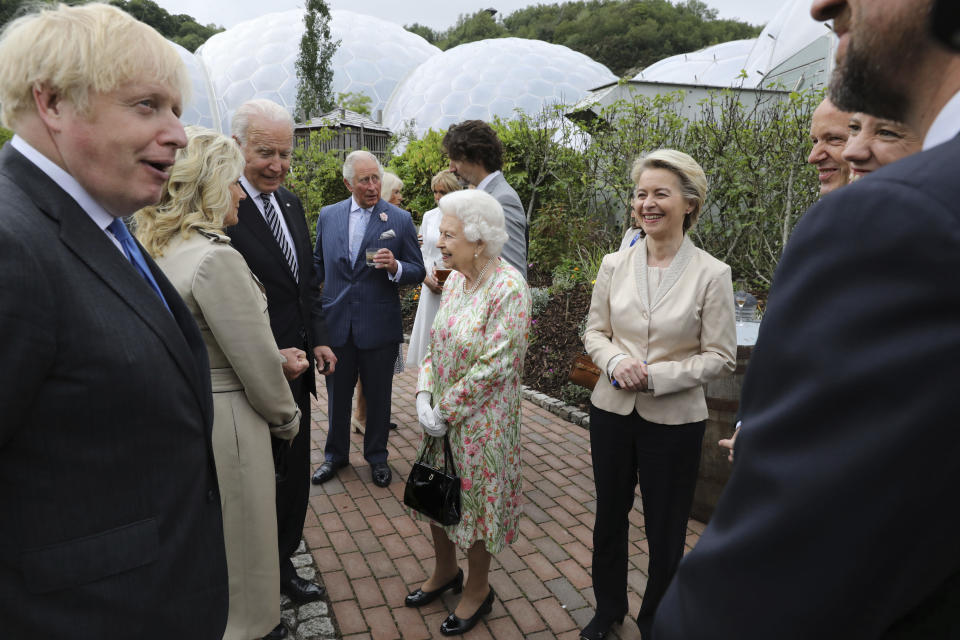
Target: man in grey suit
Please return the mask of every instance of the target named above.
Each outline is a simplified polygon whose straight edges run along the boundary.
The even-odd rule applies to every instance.
[[[373,484],[384,487],[390,484],[392,473],[386,461],[392,382],[398,346],[403,340],[398,285],[422,283],[425,273],[416,231],[409,213],[381,199],[380,191],[383,169],[376,157],[365,151],[354,151],[346,157],[343,167],[344,181],[352,196],[344,201],[323,208],[318,217],[314,260],[317,282],[323,284],[321,301],[326,320],[328,343],[336,357],[336,369],[327,379],[329,428],[325,448],[325,460],[312,477],[313,483],[320,484],[332,478],[340,468],[349,464],[350,417],[353,393],[359,375],[367,401],[367,420],[364,435],[364,458],[370,463]],[[366,250],[377,250],[370,258],[365,256]]]
[[[219,496],[211,446],[212,400],[207,355],[200,333],[175,289],[125,227],[122,217],[159,200],[177,149],[187,144],[179,117],[182,93],[190,87],[188,74],[174,49],[154,30],[112,6],[91,4],[48,9],[11,22],[0,37],[0,100],[3,123],[16,133],[0,154],[0,430],[0,636],[7,638],[193,638],[213,640],[222,637],[227,613],[227,579]]]
[[[526,278],[527,268],[528,225],[521,201],[516,191],[508,184],[501,171],[503,163],[503,147],[494,130],[485,122],[478,120],[468,120],[450,127],[442,142],[443,149],[450,159],[449,169],[462,180],[494,196],[504,210],[506,230],[509,237],[500,255]]]

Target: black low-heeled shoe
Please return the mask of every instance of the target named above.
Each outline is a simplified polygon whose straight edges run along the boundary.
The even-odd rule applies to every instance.
[[[407,595],[404,602],[405,606],[415,608],[423,606],[432,602],[449,589],[452,589],[455,594],[460,594],[463,588],[464,575],[461,568],[455,577],[447,583],[436,590],[430,591],[423,591],[420,587]]]
[[[603,640],[609,632],[613,625],[622,622],[626,615],[625,612],[623,615],[613,618],[602,618],[596,614],[580,633],[580,640]]]
[[[451,613],[441,624],[440,630],[442,635],[447,636],[461,635],[471,630],[483,617],[491,612],[493,602],[495,598],[495,592],[491,586],[489,593],[474,614],[466,619],[459,618],[455,613]]]

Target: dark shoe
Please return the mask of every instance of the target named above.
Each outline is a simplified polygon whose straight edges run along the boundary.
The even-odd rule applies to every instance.
[[[466,619],[459,618],[455,613],[451,613],[442,623],[440,629],[441,634],[446,636],[461,635],[471,630],[483,617],[491,612],[495,594],[493,588],[491,587],[488,595],[474,614],[470,617]]]
[[[387,487],[390,483],[392,479],[392,473],[390,467],[384,462],[371,464],[372,477],[374,484],[380,487]]]
[[[435,590],[426,592],[419,588],[407,595],[404,602],[405,606],[414,608],[423,606],[432,602],[442,595],[447,589],[452,589],[455,594],[461,593],[463,586],[464,575],[461,568],[455,577],[446,584]]]
[[[390,430],[396,430],[398,427],[397,423],[393,422],[390,422],[389,425],[388,424]]]
[[[312,477],[312,483],[317,485],[325,483],[336,475],[337,470],[348,465],[346,462],[336,463],[329,461],[324,461],[321,465],[314,473]]]
[[[616,618],[610,619],[596,615],[593,618],[580,633],[580,640],[603,640],[609,632],[613,624],[621,622],[625,616],[625,614]]]
[[[294,602],[299,605],[304,604],[322,599],[326,593],[325,588],[321,586],[295,575],[287,581],[281,581],[281,593],[287,596]]]
[[[265,636],[264,636],[262,640],[280,640],[288,636],[288,631],[284,625],[280,623],[269,633]]]

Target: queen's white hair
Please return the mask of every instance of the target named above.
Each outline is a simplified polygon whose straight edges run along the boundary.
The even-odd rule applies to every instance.
[[[502,206],[492,195],[480,190],[468,189],[449,193],[440,199],[438,205],[444,215],[454,215],[461,221],[466,239],[472,242],[483,241],[485,246],[484,254],[488,257],[496,257],[500,255],[503,246],[509,237],[505,229],[505,220]]]

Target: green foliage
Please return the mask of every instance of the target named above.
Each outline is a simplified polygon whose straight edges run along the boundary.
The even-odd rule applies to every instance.
[[[550,293],[547,287],[530,287],[531,301],[531,317],[537,317],[545,310],[550,298]]]
[[[193,52],[211,36],[224,29],[212,24],[204,26],[197,23],[191,16],[183,14],[172,15],[152,0],[110,0],[110,4],[119,7],[137,19],[151,26],[165,37]]]
[[[307,0],[304,18],[305,30],[300,43],[300,51],[295,65],[299,82],[296,103],[296,117],[302,122],[306,122],[313,116],[328,112],[334,107],[334,103],[331,86],[333,77],[332,58],[340,43],[331,39],[329,7],[324,0]]]
[[[346,93],[337,93],[336,102],[336,106],[350,110],[363,115],[369,116],[371,112],[372,99],[365,94],[358,92],[348,92]]]
[[[430,44],[436,45],[439,39],[440,35],[438,32],[427,26],[418,23],[414,23],[411,25],[404,25],[405,29],[422,37]]]
[[[343,152],[337,150],[321,151],[322,142],[328,141],[336,135],[334,131],[327,129],[311,131],[310,144],[305,147],[295,147],[290,170],[286,180],[286,186],[299,197],[304,207],[311,233],[315,237],[316,223],[321,207],[342,201],[351,195],[342,178]]]
[[[583,406],[589,403],[592,391],[583,387],[570,383],[566,383],[561,390],[561,399],[565,404],[573,406]]]
[[[8,142],[13,136],[13,132],[5,128],[0,127],[0,148]]]
[[[445,50],[464,43],[487,38],[514,37],[537,39],[566,46],[606,65],[618,76],[630,76],[652,63],[669,56],[692,51],[711,45],[732,40],[756,37],[761,28],[738,21],[717,19],[717,12],[699,0],[688,0],[673,4],[665,0],[581,0],[551,4],[535,4],[516,11],[498,21],[487,11],[460,16],[455,25],[444,31],[438,32],[419,24],[405,27]]]
[[[430,130],[419,140],[413,139],[407,145],[403,153],[392,158],[388,164],[388,169],[398,175],[404,183],[404,208],[412,213],[415,222],[419,224],[423,214],[436,206],[434,201],[430,183],[435,174],[449,166],[449,162],[441,149],[443,133]]]

